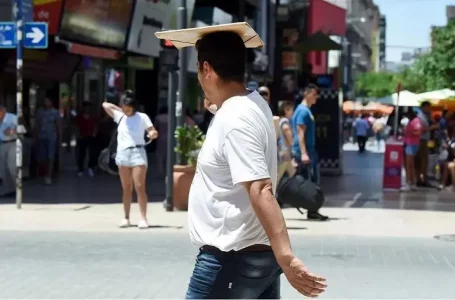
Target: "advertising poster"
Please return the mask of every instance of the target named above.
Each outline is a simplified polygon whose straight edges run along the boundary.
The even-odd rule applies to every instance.
[[[88,45],[119,50],[124,50],[126,43],[126,37],[133,7],[133,0],[118,0],[114,1],[104,0],[66,0],[64,3],[63,13],[59,35],[62,39]]]

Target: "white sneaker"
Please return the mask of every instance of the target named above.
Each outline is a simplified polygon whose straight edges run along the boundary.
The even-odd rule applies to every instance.
[[[140,220],[138,224],[138,228],[141,229],[145,229],[149,228],[149,224],[148,224],[147,220],[143,220],[145,219],[141,220]]]
[[[411,189],[409,185],[404,185],[406,186],[401,187],[400,191],[403,192],[407,192],[411,191]]]
[[[44,183],[47,185],[51,185],[52,183],[52,179],[50,177],[46,177],[44,180]]]
[[[127,228],[131,226],[131,224],[129,220],[125,218],[125,219],[122,220],[119,225],[120,228]]]
[[[89,168],[88,171],[89,178],[90,177],[94,177],[95,174],[93,169]]]

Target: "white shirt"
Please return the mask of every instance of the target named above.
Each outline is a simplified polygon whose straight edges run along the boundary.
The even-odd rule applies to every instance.
[[[188,214],[191,241],[197,246],[211,245],[223,251],[239,250],[255,244],[263,244],[270,245],[268,238],[253,209],[247,191],[242,183],[268,178],[272,180],[274,194],[277,183],[277,151],[276,134],[273,121],[273,116],[267,102],[255,91],[247,96],[237,96],[226,100],[216,113],[208,130],[204,144],[199,154],[197,163],[196,172],[190,191]]]
[[[144,137],[146,130],[153,126],[153,124],[148,116],[144,113],[138,112],[131,116],[127,116],[123,113],[117,110],[113,110],[113,120],[118,124],[117,147],[117,152],[124,150],[128,148],[146,144]]]
[[[16,129],[17,125],[17,116],[14,114],[10,113],[6,113],[2,121],[0,121],[0,142],[4,142],[13,140],[17,138],[17,136],[15,135],[9,136],[4,134],[4,131],[8,129]]]

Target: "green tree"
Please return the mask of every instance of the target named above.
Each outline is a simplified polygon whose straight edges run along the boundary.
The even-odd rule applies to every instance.
[[[446,26],[435,29],[432,35],[433,42],[433,46],[430,52],[423,55],[417,60],[414,66],[418,74],[425,77],[425,87],[428,91],[446,88],[455,89],[455,20],[451,20]]]
[[[376,98],[384,97],[390,95],[396,91],[397,82],[393,73],[385,72],[371,72],[367,73],[359,74],[356,79],[356,93],[361,96],[368,97],[378,97]]]
[[[402,86],[402,90],[407,90],[414,93],[421,93],[426,92],[426,85],[427,81],[425,76],[423,76],[422,72],[414,65],[412,66],[408,66],[403,68],[400,72],[395,75],[396,82],[401,82]]]

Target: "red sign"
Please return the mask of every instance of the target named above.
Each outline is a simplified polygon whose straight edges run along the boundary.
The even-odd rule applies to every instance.
[[[48,23],[48,31],[50,35],[56,35],[58,31],[61,11],[62,5],[62,0],[34,0],[34,21],[39,22],[44,22]]]
[[[68,52],[79,55],[107,59],[115,60],[119,59],[121,55],[119,51],[109,49],[105,49],[94,47],[79,44],[71,43],[71,45],[68,49]]]
[[[386,142],[386,145],[384,159],[383,188],[384,189],[398,190],[401,188],[403,159],[404,150],[403,149],[404,145],[402,141],[396,140],[392,138]]]

